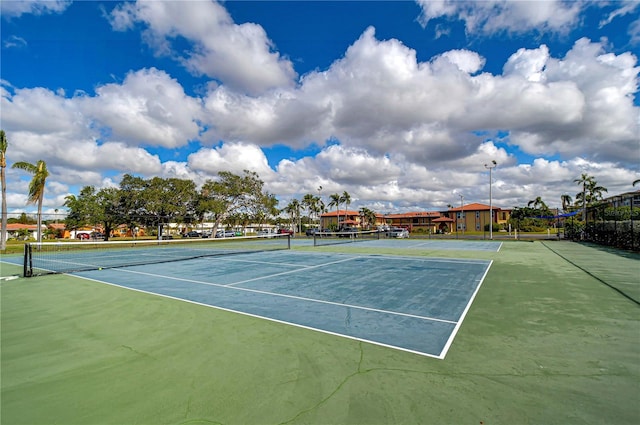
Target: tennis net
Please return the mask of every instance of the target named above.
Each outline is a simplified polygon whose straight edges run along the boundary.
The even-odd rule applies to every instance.
[[[356,242],[360,242],[380,239],[380,232],[375,230],[370,231],[349,231],[327,232],[318,232],[314,234],[314,246],[319,246],[339,244]]]
[[[24,256],[24,276],[27,277],[44,274],[61,273],[169,262],[205,257],[286,249],[290,249],[290,237],[286,234],[280,235],[255,236],[203,239],[154,240],[116,241],[58,242],[29,243],[25,245]]]

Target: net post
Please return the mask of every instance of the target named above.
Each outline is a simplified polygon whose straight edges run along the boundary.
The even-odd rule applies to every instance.
[[[32,244],[28,243],[24,245],[24,249],[23,272],[23,276],[26,277],[31,277],[33,272],[32,261],[32,254],[31,256],[32,250],[31,245]]]
[[[287,249],[291,249],[291,234],[287,234]]]

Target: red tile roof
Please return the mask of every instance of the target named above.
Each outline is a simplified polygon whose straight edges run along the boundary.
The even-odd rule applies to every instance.
[[[346,212],[346,215],[353,216],[358,216],[360,215],[358,211],[346,210],[338,210],[337,212],[335,211],[330,211],[325,213],[320,217],[331,217],[340,216],[344,217]]]
[[[454,222],[454,219],[446,217],[440,217],[433,220],[434,223],[445,222]]]
[[[38,227],[37,224],[12,223],[8,223],[7,226],[7,231],[15,231],[25,229],[33,231],[36,231]]]

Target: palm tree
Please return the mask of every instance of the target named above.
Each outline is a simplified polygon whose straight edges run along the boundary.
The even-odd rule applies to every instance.
[[[576,194],[576,203],[582,200],[583,212],[583,220],[586,220],[586,207],[601,199],[603,192],[609,192],[606,188],[598,185],[594,177],[587,174],[583,173],[579,179],[575,179],[574,182],[582,185],[582,192]]]
[[[1,225],[0,234],[0,251],[4,251],[6,248],[7,214],[6,195],[6,178],[5,174],[6,162],[6,152],[8,144],[4,130],[0,130],[0,174],[2,197]]]
[[[320,201],[320,198],[310,193],[304,195],[302,200],[301,205],[307,209],[308,213],[310,219],[313,219],[314,212],[317,216],[317,206]]]
[[[28,172],[33,175],[33,177],[29,185],[28,203],[38,203],[37,237],[38,243],[42,242],[42,231],[41,227],[42,223],[42,206],[44,195],[46,180],[49,175],[45,161],[39,160],[35,165],[27,162],[17,162],[12,165],[12,168],[21,169]]]
[[[586,221],[586,190],[587,184],[593,180],[594,178],[585,173],[582,173],[580,178],[574,180],[574,182],[582,186],[582,193],[581,191],[582,199],[583,217],[583,221]],[[576,203],[580,197],[578,193],[576,196]]]
[[[330,201],[328,205],[329,209],[330,208],[334,206],[336,207],[336,211],[338,226],[339,228],[339,207],[343,200],[340,194],[336,193],[330,195]]]
[[[534,209],[541,209],[539,210],[544,211],[548,210],[548,206],[546,204],[539,195],[535,200],[532,200],[528,202],[527,206],[531,207],[532,205]]]
[[[561,197],[562,207],[565,212],[567,211],[573,201],[571,196],[567,194],[563,194]]]
[[[375,212],[365,207],[360,208],[361,224],[364,228],[366,223],[366,227],[368,231],[372,227],[370,226],[375,225],[376,220],[376,216]]]
[[[636,184],[640,183],[640,179],[636,180],[631,184],[634,186],[636,186]]]
[[[347,211],[349,206],[351,202],[351,198],[349,193],[346,191],[345,190],[341,196],[341,202],[345,204],[345,221],[348,220]]]
[[[7,147],[9,144],[3,130],[0,130],[0,180],[2,180],[2,227],[0,231],[0,251],[7,249],[7,180],[4,169],[7,168]]]
[[[291,217],[291,222],[295,230],[297,222],[298,233],[300,231],[299,226],[300,228],[300,210],[301,206],[299,201],[295,198],[285,207],[284,211],[288,213]]]

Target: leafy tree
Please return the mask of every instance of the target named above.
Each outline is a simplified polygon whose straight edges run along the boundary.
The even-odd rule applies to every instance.
[[[120,207],[120,201],[121,197],[119,189],[115,188],[102,188],[96,195],[96,201],[99,207],[95,219],[96,222],[100,222],[103,227],[105,241],[109,239],[112,231],[119,225],[125,221],[124,216]]]
[[[12,168],[21,169],[28,172],[33,175],[33,177],[29,185],[28,203],[38,203],[38,225],[37,234],[39,243],[42,242],[42,207],[46,182],[46,180],[49,175],[45,161],[39,160],[35,165],[27,162],[17,162],[13,164]]]
[[[258,224],[261,229],[262,225],[266,222],[279,214],[279,209],[277,208],[278,200],[275,195],[267,192],[261,195],[257,200],[253,207],[253,213],[252,215],[254,219]]]
[[[509,221],[514,229],[524,232],[537,231],[541,231],[549,226],[549,220],[539,218],[537,217],[549,215],[552,213],[548,209],[544,212],[543,208],[533,208],[530,206],[525,207],[515,207],[512,211]]]
[[[201,189],[198,206],[198,211],[202,214],[211,213],[215,220],[214,228],[217,229],[224,218],[232,212],[246,212],[255,211],[258,205],[265,200],[262,190],[264,185],[263,181],[259,179],[257,173],[248,170],[244,170],[244,174],[240,176],[227,171],[222,171],[218,173],[218,180],[207,180]]]
[[[1,216],[0,239],[0,250],[4,251],[6,249],[7,227],[7,218],[6,187],[6,178],[5,174],[6,164],[6,151],[8,146],[8,142],[4,130],[0,130],[0,174],[2,198],[1,203],[2,203],[1,210],[2,218]]]
[[[120,198],[118,202],[119,212],[121,216],[121,224],[126,224],[132,234],[136,235],[135,229],[147,221],[142,217],[145,213],[143,194],[146,187],[146,183],[144,179],[129,174],[125,174],[120,183],[119,192]]]
[[[119,189],[115,188],[104,188],[96,192],[95,186],[86,186],[80,190],[78,197],[70,195],[65,198],[65,206],[69,209],[65,222],[66,227],[72,229],[76,229],[85,225],[89,225],[93,226],[100,223],[104,231],[105,237],[107,241],[112,231],[118,225],[125,221],[119,204],[121,197]]]
[[[196,213],[197,193],[194,181],[184,179],[170,178],[165,179],[158,177],[154,177],[146,182],[146,185],[142,192],[142,198],[144,202],[144,209],[150,221],[148,224],[153,224],[158,226],[158,238],[162,235],[164,224],[170,222],[178,222],[191,221],[194,217]]]
[[[65,226],[69,229],[73,229],[74,230],[86,225],[95,223],[95,216],[96,204],[95,193],[96,191],[94,186],[85,186],[80,191],[77,197],[74,195],[70,195],[65,198],[64,206],[68,208],[68,213],[65,219]]]

